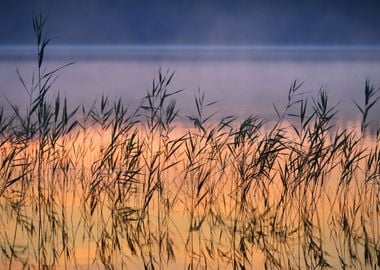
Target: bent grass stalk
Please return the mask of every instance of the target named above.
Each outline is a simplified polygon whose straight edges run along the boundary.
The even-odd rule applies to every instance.
[[[304,268],[319,269],[331,267],[377,269],[380,265],[380,226],[379,222],[380,160],[379,136],[371,136],[369,115],[379,99],[377,88],[367,80],[364,86],[364,104],[354,103],[361,116],[360,133],[354,129],[341,129],[336,122],[337,106],[330,106],[327,89],[321,89],[315,98],[310,98],[301,92],[302,83],[295,81],[288,90],[288,102],[282,113],[276,106],[278,121],[271,125],[254,114],[242,120],[235,116],[221,117],[215,110],[216,102],[207,103],[204,92],[196,91],[194,114],[183,117],[175,102],[182,90],[170,90],[174,72],[160,70],[137,111],[131,111],[120,98],[114,102],[105,96],[88,108],[83,105],[70,110],[72,104],[59,94],[52,100],[49,95],[54,81],[62,67],[47,71],[45,56],[49,40],[44,35],[46,19],[39,15],[33,21],[37,44],[36,71],[28,87],[20,71],[16,71],[29,100],[26,109],[20,109],[8,100],[10,110],[0,109],[0,225],[0,260],[4,268],[36,268],[40,269],[101,268],[112,269],[138,267],[148,269],[164,269],[181,265],[189,269],[226,268],[241,269],[284,269]]]

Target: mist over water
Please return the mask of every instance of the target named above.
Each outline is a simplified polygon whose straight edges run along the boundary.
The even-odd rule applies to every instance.
[[[67,97],[70,104],[74,105],[83,103],[89,105],[96,99],[100,99],[103,94],[111,98],[121,97],[126,104],[133,108],[139,106],[147,90],[151,88],[153,79],[157,74],[159,69],[176,72],[170,87],[174,90],[184,89],[178,97],[178,104],[181,111],[185,113],[193,111],[194,107],[193,97],[198,88],[205,92],[206,98],[210,101],[217,101],[222,114],[230,114],[245,116],[254,113],[270,120],[276,117],[273,104],[280,107],[285,104],[289,87],[294,80],[303,81],[302,92],[313,98],[321,87],[327,88],[331,106],[337,105],[340,120],[351,122],[357,120],[359,116],[352,99],[362,103],[364,96],[364,83],[367,78],[376,86],[380,86],[380,50],[376,47],[295,47],[215,46],[55,46],[48,51],[47,62],[48,69],[52,69],[74,61],[75,63],[61,71],[58,79],[54,84],[50,95],[54,96],[57,92]],[[18,68],[26,83],[30,83],[35,64],[33,57],[33,47],[23,46],[15,47],[1,47],[0,56],[1,105],[7,105],[5,97],[21,107],[27,98],[17,75],[16,68]],[[371,120],[378,120],[376,116],[380,115],[379,108],[375,108],[370,116]]]
[[[1,0],[0,7],[0,269],[311,269],[379,269],[380,262],[380,42],[378,13],[380,2],[372,0],[319,1],[289,0],[183,1],[89,0]]]
[[[313,269],[328,267],[349,266],[355,269],[380,266],[379,227],[379,132],[379,106],[372,107],[367,118],[367,111],[376,101],[380,75],[379,49],[375,48],[303,47],[155,46],[129,47],[65,46],[52,48],[42,66],[34,59],[32,46],[0,48],[1,104],[5,110],[0,112],[1,158],[0,216],[0,268],[64,268],[84,267],[89,269],[130,267],[134,269],[220,269]],[[218,102],[209,112],[207,103]],[[33,91],[23,89],[23,85],[36,87]],[[367,102],[363,105],[365,83]],[[58,68],[72,62],[76,62],[61,70]],[[57,80],[52,75],[58,67]],[[272,122],[263,125],[262,118]],[[237,120],[229,115],[241,116]],[[274,106],[280,111],[277,117]]]

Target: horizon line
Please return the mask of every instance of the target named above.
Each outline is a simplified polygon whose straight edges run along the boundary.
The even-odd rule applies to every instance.
[[[46,53],[52,58],[60,59],[73,58],[95,59],[102,58],[117,59],[121,58],[126,59],[163,59],[190,59],[194,60],[207,58],[216,59],[226,59],[231,57],[234,59],[276,59],[276,60],[297,58],[298,59],[323,59],[361,59],[374,60],[378,61],[380,58],[380,45],[307,45],[173,45],[105,45],[93,44],[91,45],[54,45],[48,46]],[[0,45],[0,59],[17,59],[15,60],[29,59],[37,54],[37,45]]]
[[[119,44],[115,45],[105,44],[58,44],[56,45],[49,45],[48,48],[54,50],[86,50],[90,49],[95,50],[169,50],[193,50],[197,51],[210,50],[221,51],[225,50],[232,51],[268,50],[380,50],[380,45],[317,45],[319,44],[311,45],[255,45],[251,44],[245,45],[236,45],[214,44],[189,44],[191,45],[183,44]],[[4,51],[7,50],[35,50],[37,45],[31,44],[0,44],[0,50]]]

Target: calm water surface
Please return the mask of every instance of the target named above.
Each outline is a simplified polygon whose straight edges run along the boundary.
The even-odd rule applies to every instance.
[[[353,107],[352,99],[363,101],[364,80],[369,79],[376,85],[380,85],[380,52],[379,48],[321,47],[198,47],[174,46],[126,47],[58,47],[47,51],[48,68],[52,69],[72,61],[76,63],[61,72],[52,92],[57,91],[66,96],[73,104],[78,103],[91,104],[94,99],[99,99],[103,93],[110,97],[122,97],[125,102],[133,106],[140,103],[141,99],[151,87],[153,78],[157,75],[159,68],[175,71],[175,77],[171,85],[173,90],[184,89],[183,93],[177,98],[182,111],[187,112],[193,110],[193,94],[199,88],[204,91],[209,101],[219,101],[224,112],[230,114],[244,115],[256,113],[268,118],[274,117],[273,104],[279,105],[284,104],[290,84],[295,80],[304,81],[302,89],[307,95],[312,96],[322,87],[328,88],[332,106],[337,104],[343,120],[355,120],[359,117]],[[25,96],[16,72],[16,67],[19,68],[26,82],[30,82],[35,63],[31,58],[33,48],[22,48],[3,48],[0,52],[0,70],[1,92],[11,100],[20,103]],[[380,111],[377,108],[373,115],[380,115]],[[4,96],[0,100],[5,103]]]
[[[296,134],[284,120],[273,130],[261,126],[259,120],[252,118],[243,123],[237,121],[229,126],[211,122],[199,129],[171,123],[165,126],[165,109],[154,115],[145,101],[146,110],[140,115],[140,124],[128,119],[111,103],[102,108],[98,101],[89,117],[78,117],[81,124],[69,132],[67,125],[50,119],[48,127],[32,138],[23,128],[26,122],[18,114],[1,135],[0,153],[0,268],[9,269],[269,269],[380,269],[380,163],[379,138],[363,137],[358,129],[343,130],[340,126],[330,132],[324,116],[313,118],[307,126]],[[331,97],[331,106],[338,103],[339,119],[343,122],[354,122],[359,118],[351,98],[363,102],[364,79],[380,85],[380,58],[377,50],[326,48],[214,48],[172,47],[136,48],[59,47],[53,50],[47,65],[50,70],[71,61],[77,62],[61,72],[52,89],[51,97],[58,92],[67,97],[70,103],[90,105],[104,94],[111,99],[121,96],[126,105],[138,107],[160,69],[175,70],[176,74],[170,86],[172,90],[185,89],[177,97],[181,117],[196,111],[193,101],[194,93],[201,87],[209,101],[219,101],[215,108],[222,114],[245,116],[254,113],[269,119],[274,119],[273,105],[285,106],[289,85],[296,79],[304,82],[302,88],[306,96],[315,97],[320,87],[327,87]],[[1,104],[7,108],[7,99],[22,107],[27,100],[16,72],[17,66],[26,83],[30,82],[35,65],[30,58],[28,48],[6,48],[8,54],[1,54],[0,69]],[[380,109],[377,105],[370,116],[376,129]],[[38,126],[37,116],[33,115],[32,120]]]

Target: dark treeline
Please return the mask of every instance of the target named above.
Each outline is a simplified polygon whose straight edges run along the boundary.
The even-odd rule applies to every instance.
[[[54,30],[52,36],[57,44],[181,44],[204,45],[211,44],[252,45],[380,45],[380,39],[378,32],[380,25],[377,12],[380,8],[379,1],[285,1],[146,1],[113,1],[95,0],[91,1],[79,0],[56,1],[40,0],[23,1],[19,0],[5,0],[0,3],[0,44],[29,44],[33,37],[29,30],[31,16],[40,12],[50,15],[49,23]]]

